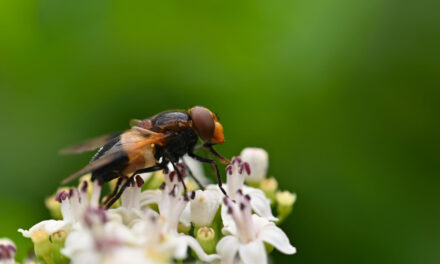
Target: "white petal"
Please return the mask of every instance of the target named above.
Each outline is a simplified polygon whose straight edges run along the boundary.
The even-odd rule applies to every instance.
[[[185,227],[189,227],[191,224],[191,213],[190,204],[188,203],[182,213],[179,219],[179,220]]]
[[[211,255],[206,254],[196,239],[190,236],[184,235],[179,237],[182,239],[187,242],[186,243],[196,254],[199,259],[205,262],[211,262],[215,260],[219,259],[219,256],[215,254],[209,254]]]
[[[221,212],[221,216],[223,225],[222,232],[225,235],[236,235],[237,233],[236,226],[234,221],[232,217],[228,212],[228,207],[224,205],[222,205]]]
[[[258,238],[274,246],[276,249],[285,254],[292,254],[296,253],[296,248],[291,245],[289,239],[285,233],[278,227],[275,224],[271,223],[267,225],[263,227],[263,228],[258,235]]]
[[[186,155],[182,158],[193,174],[195,178],[196,178],[204,185],[206,185],[210,183],[210,180],[205,176],[203,167],[200,162],[192,158],[187,155]]]
[[[220,255],[222,264],[230,264],[234,263],[234,261],[236,254],[239,249],[240,245],[238,240],[236,237],[232,236],[224,236],[218,243],[216,247],[217,253]]]
[[[219,195],[217,191],[207,190],[203,191],[198,189],[196,192],[195,199],[190,202],[190,209],[191,221],[197,226],[209,226],[211,225],[219,207],[219,200],[218,195]]]
[[[107,222],[104,227],[104,232],[105,234],[109,234],[120,243],[129,244],[137,244],[139,240],[136,236],[137,235],[139,236],[140,234],[133,233],[128,227],[116,222]]]
[[[267,255],[265,250],[264,243],[261,241],[256,240],[247,244],[244,244],[240,245],[239,252],[240,257],[244,264],[265,264],[268,262],[267,259]]]
[[[123,224],[131,228],[134,224],[140,220],[142,220],[143,216],[142,211],[139,210],[135,208],[132,208],[128,209],[124,207],[117,207],[119,208],[107,210],[107,214],[110,221],[111,222],[115,222]]]
[[[28,230],[19,229],[18,231],[21,232],[24,237],[26,237],[30,238],[35,231],[40,230],[45,231],[50,234],[62,229],[67,229],[71,226],[70,225],[69,223],[63,220],[45,220],[43,221],[38,223],[33,226]]]
[[[90,251],[94,251],[94,246],[95,246],[93,237],[92,236],[88,231],[82,230],[84,231],[74,231],[69,234],[65,242],[65,246],[61,251],[62,253],[70,258],[75,257],[73,256],[78,256],[80,252],[81,252],[85,253]]]
[[[171,238],[175,241],[171,241],[167,244],[172,244],[174,249],[174,250],[173,254],[174,258],[181,260],[179,259],[185,259],[187,256],[187,250],[188,246],[187,242],[183,239],[179,237],[174,237],[176,238]]]
[[[153,263],[147,259],[145,254],[144,249],[140,248],[130,247],[125,247],[123,246],[116,249],[104,260],[102,264],[144,264]]]
[[[81,251],[76,253],[74,256],[70,257],[71,264],[92,264],[101,263],[101,254],[94,250],[84,250],[86,251]]]
[[[265,195],[263,191],[262,190],[250,187],[244,186],[243,191],[246,195],[248,193],[251,198],[250,202],[253,210],[258,215],[266,218],[271,221],[275,221],[279,220],[275,217],[274,217],[271,210],[270,201]]]
[[[141,209],[143,209],[149,205],[152,204],[157,204],[160,202],[161,198],[161,190],[146,190],[141,193],[140,201],[140,205]]]

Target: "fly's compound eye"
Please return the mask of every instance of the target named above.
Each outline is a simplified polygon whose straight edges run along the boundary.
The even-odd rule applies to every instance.
[[[213,137],[215,128],[215,123],[211,113],[208,109],[204,108],[205,107],[196,106],[191,109],[190,114],[196,129],[199,135],[203,141],[208,141]]]

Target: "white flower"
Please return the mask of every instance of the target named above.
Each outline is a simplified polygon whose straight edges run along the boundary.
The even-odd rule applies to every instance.
[[[188,247],[190,247],[197,255],[199,259],[205,262],[211,262],[219,259],[218,255],[214,254],[209,255],[204,252],[197,240],[193,237],[179,233],[174,229],[170,230],[170,225],[165,217],[160,215],[150,210],[148,213],[150,217],[146,217],[146,221],[139,222],[133,227],[133,231],[141,236],[144,241],[141,243],[143,244],[148,258],[156,263],[169,263],[172,258],[179,259],[185,259],[187,256]]]
[[[208,262],[218,259],[218,254],[207,255],[203,250],[195,238],[190,236],[179,233],[177,228],[179,222],[186,226],[190,226],[190,222],[191,210],[189,205],[189,201],[195,199],[195,192],[191,192],[186,195],[182,195],[183,186],[177,176],[177,172],[173,171],[165,174],[165,181],[160,190],[150,191],[150,190],[142,192],[141,197],[141,209],[152,203],[157,203],[159,208],[159,215],[151,210],[147,210],[145,221],[139,221],[133,227],[136,233],[143,234],[148,254],[152,258],[162,260],[164,257],[169,256],[179,259],[185,259],[187,255],[188,246],[195,252],[200,260]]]
[[[211,190],[204,190],[206,191],[197,190],[195,195],[195,199],[191,201],[190,205],[191,211],[191,222],[195,225],[200,227],[203,226],[210,226],[212,223],[219,207],[220,202],[219,201],[219,192]]]
[[[50,234],[54,233],[60,230],[70,231],[73,228],[78,228],[79,222],[83,217],[85,210],[90,207],[95,208],[99,207],[99,199],[101,191],[101,186],[96,180],[93,184],[93,190],[91,199],[89,200],[87,193],[87,181],[84,181],[79,189],[75,188],[71,188],[68,192],[64,190],[59,191],[56,196],[56,200],[61,203],[61,209],[63,220],[45,220],[36,224],[28,230],[19,229],[18,231],[22,233],[24,237],[31,237],[37,231],[44,231]]]
[[[0,238],[0,264],[15,264],[15,262],[14,258],[17,250],[15,245],[10,239],[6,238]]]
[[[221,239],[217,245],[217,251],[221,258],[221,263],[236,263],[236,258],[247,264],[264,264],[268,262],[264,242],[270,244],[283,253],[288,254],[293,254],[297,251],[290,243],[288,238],[285,233],[272,222],[256,215],[252,215],[252,211],[250,205],[250,197],[247,195],[243,196],[239,191],[236,197],[236,203],[225,197],[224,202],[228,209],[228,213],[232,216],[233,223],[228,224],[228,228],[223,229],[226,236]]]
[[[143,249],[138,245],[139,241],[137,237],[129,228],[118,222],[107,222],[106,210],[100,209],[93,209],[89,208],[84,214],[84,228],[72,231],[68,236],[65,243],[65,247],[61,252],[70,258],[72,264],[99,264],[134,263],[139,264],[146,263],[150,263],[145,254]]]
[[[249,164],[251,173],[245,178],[246,182],[251,183],[258,183],[266,177],[268,166],[268,154],[263,148],[257,148],[249,147],[244,149],[243,149],[240,155],[241,159]]]
[[[142,211],[140,202],[141,192],[142,185],[144,184],[143,178],[140,176],[136,176],[134,180],[129,185],[121,195],[121,206],[115,209],[110,209],[106,212],[110,221],[115,221],[125,225],[129,227],[133,226],[137,221],[142,221],[144,215]]]
[[[140,205],[142,209],[147,207],[151,204],[158,204],[161,215],[168,219],[172,219],[173,223],[177,230],[177,225],[180,221],[184,226],[190,226],[190,209],[187,202],[182,201],[186,198],[181,195],[183,190],[183,186],[179,179],[176,171],[172,171],[165,173],[164,178],[164,182],[160,188],[162,190],[148,190],[141,193],[140,201]],[[176,194],[172,197],[168,194]],[[175,219],[175,215],[180,216]],[[194,194],[192,191],[191,193],[193,196]]]
[[[225,185],[226,191],[230,198],[234,200],[237,192],[237,190],[242,190],[243,194],[248,195],[252,198],[251,201],[251,207],[254,212],[258,215],[266,218],[271,221],[277,221],[278,219],[274,217],[271,210],[270,201],[265,195],[263,191],[257,188],[249,187],[244,185],[244,181],[245,173],[248,174],[250,173],[250,166],[246,162],[242,162],[241,157],[233,157],[231,164],[226,167],[227,181]],[[231,217],[226,213],[228,209],[222,206],[221,215],[222,213],[222,219]],[[220,191],[217,185],[209,185],[207,189],[216,191],[220,193]]]

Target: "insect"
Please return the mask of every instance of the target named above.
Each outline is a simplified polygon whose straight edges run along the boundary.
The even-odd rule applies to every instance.
[[[92,174],[92,181],[97,180],[102,183],[118,178],[118,182],[114,190],[105,202],[108,209],[118,199],[134,177],[138,174],[167,169],[170,162],[183,184],[185,196],[187,192],[182,173],[178,168],[178,161],[186,154],[201,162],[211,164],[215,171],[219,187],[223,193],[228,196],[223,188],[217,163],[213,160],[198,155],[194,153],[198,149],[205,148],[225,164],[231,163],[212,147],[216,144],[224,144],[223,128],[215,114],[205,107],[196,106],[187,110],[175,110],[165,111],[143,120],[134,120],[130,121],[131,128],[122,132],[103,136],[89,140],[61,151],[62,154],[74,154],[99,149],[88,165],[64,179],[63,184],[88,173]],[[197,146],[196,145],[200,137],[202,144]],[[131,177],[122,184],[123,179],[129,176]]]

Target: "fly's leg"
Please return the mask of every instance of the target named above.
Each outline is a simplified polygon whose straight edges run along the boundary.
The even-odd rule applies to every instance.
[[[157,164],[151,167],[146,168],[138,170],[132,174],[132,176],[124,182],[120,189],[117,193],[106,205],[106,209],[110,208],[112,204],[113,204],[119,199],[123,192],[134,179],[135,176],[142,173],[152,172],[160,170],[166,168],[166,163],[160,163],[162,164]]]
[[[182,161],[188,171],[189,174],[194,180],[200,188],[201,190],[205,190],[205,188],[201,182],[196,178],[190,168],[186,163],[184,159],[182,157]]]
[[[215,168],[216,176],[217,177],[218,185],[223,194],[227,197],[229,197],[226,192],[222,186],[222,182],[218,167],[217,163],[213,160],[202,157],[197,155],[192,152],[189,152],[188,155],[193,158],[201,162],[208,163]]]
[[[109,200],[110,202],[110,199],[116,195],[119,189],[120,184],[121,185],[123,178],[122,174],[118,179],[114,189],[111,193],[111,194],[108,195],[103,202],[103,204],[106,204]]]

